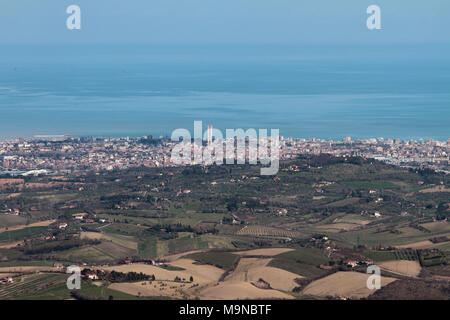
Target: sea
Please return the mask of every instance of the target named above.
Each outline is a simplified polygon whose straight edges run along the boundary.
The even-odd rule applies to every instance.
[[[76,44],[38,44],[32,45],[0,45],[0,140],[31,137],[35,135],[60,135],[108,137],[170,136],[174,129],[183,128],[193,131],[194,120],[203,121],[205,131],[208,124],[221,130],[238,128],[279,129],[282,136],[289,137],[332,139],[337,140],[349,136],[353,138],[386,138],[447,140],[450,136],[450,45],[438,44],[405,44],[315,45],[265,44],[257,45],[235,44],[208,45]]]

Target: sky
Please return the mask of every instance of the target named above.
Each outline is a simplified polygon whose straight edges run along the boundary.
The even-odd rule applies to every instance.
[[[264,0],[60,0],[0,0],[0,45],[45,43],[54,44],[100,44],[104,43],[121,44],[128,43],[151,44],[216,44],[239,43],[253,44],[270,43],[300,44],[375,43],[450,43],[450,1],[445,0]],[[80,6],[82,17],[82,30],[67,30],[66,25],[67,14],[66,7],[74,4]],[[369,31],[366,26],[367,13],[366,8],[373,4],[380,6],[382,30]]]

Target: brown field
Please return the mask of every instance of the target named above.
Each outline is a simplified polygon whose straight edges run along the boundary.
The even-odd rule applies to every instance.
[[[410,237],[419,236],[423,235],[423,232],[417,229],[407,226],[408,227],[404,227],[398,228],[398,232],[399,231],[402,233],[402,237]]]
[[[292,299],[293,297],[285,293],[276,290],[268,289],[260,289],[248,282],[222,282],[215,285],[207,287],[207,288],[201,291],[199,295],[201,299],[216,300],[221,300],[250,299]]]
[[[107,241],[103,242],[98,245],[94,246],[94,247],[107,255],[111,256],[115,259],[121,259],[129,257],[131,257],[136,254],[136,250],[133,250],[119,245],[113,242]]]
[[[114,242],[115,243],[120,246],[130,249],[137,250],[137,242],[133,237],[122,235],[113,235],[97,232],[81,232],[81,235],[80,235],[82,239],[102,239]]]
[[[371,290],[367,288],[367,280],[370,275],[357,272],[338,272],[310,283],[303,291],[304,294],[319,296],[334,296],[332,297],[342,296],[355,299],[366,298],[377,290]],[[396,280],[395,278],[381,277],[381,285],[384,286]]]
[[[446,188],[444,185],[440,185],[438,186],[437,186],[430,188],[420,190],[419,193],[425,193],[442,192],[450,192],[450,189]]]
[[[193,276],[195,284],[204,285],[218,280],[224,271],[221,269],[208,265],[199,265],[193,264],[195,260],[185,259],[181,259],[169,264],[183,268],[187,270],[177,271],[167,270],[159,267],[140,263],[125,265],[112,266],[104,268],[106,270],[113,270],[123,272],[141,272],[150,275],[155,275],[156,280],[166,280],[172,281],[177,276],[189,280],[190,276]]]
[[[43,266],[14,266],[12,267],[0,267],[0,273],[15,273],[30,272],[34,272],[53,271],[58,271],[57,269],[53,267]]]
[[[24,184],[24,179],[11,179],[7,178],[9,179],[0,179],[0,189],[11,187],[11,186]]]
[[[92,281],[92,284],[98,287],[100,287],[105,283],[102,281]]]
[[[378,290],[368,298],[371,300],[440,300],[448,300],[448,290],[449,286],[448,282],[440,280],[433,280],[435,281],[420,279],[400,279],[385,286]]]
[[[361,225],[366,225],[370,223],[372,221],[364,219],[360,216],[350,215],[344,215],[346,216],[339,217],[334,220],[333,223],[345,223]]]
[[[418,261],[399,260],[395,260],[393,261],[387,261],[379,263],[380,268],[384,269],[393,273],[394,273],[411,277],[417,277],[421,271],[421,267]]]
[[[446,221],[437,221],[433,222],[421,224],[421,226],[433,232],[444,232],[449,231],[450,233],[450,222]]]
[[[208,265],[203,265],[195,264],[195,261],[190,259],[179,259],[170,263],[170,264],[174,266],[184,268],[186,272],[187,272],[194,277],[194,282],[202,284],[204,278],[204,282],[210,282],[217,281],[224,272],[225,271],[214,266]]]
[[[142,282],[124,283],[114,283],[109,286],[109,288],[115,290],[127,293],[128,294],[136,296],[148,296],[152,297],[157,296],[162,296],[180,299],[187,296],[187,294],[183,293],[191,288],[192,284],[188,283],[181,283],[162,281],[140,281]]]
[[[46,221],[41,221],[33,223],[26,225],[20,225],[8,227],[8,230],[5,229],[7,228],[0,228],[0,233],[7,231],[10,231],[23,229],[31,227],[47,226],[57,221],[55,220],[44,220]]]
[[[191,250],[193,251],[189,251],[181,253],[175,254],[167,255],[161,258],[165,261],[170,262],[175,261],[180,258],[184,256],[190,255],[190,254],[202,252],[207,251],[205,250]]]
[[[360,228],[360,225],[356,224],[348,223],[335,223],[331,224],[326,224],[318,226],[316,227],[319,229],[328,230],[326,231],[333,232],[338,232],[341,230],[349,231],[354,230]]]
[[[294,249],[286,248],[266,248],[262,249],[257,249],[245,251],[232,252],[235,254],[246,256],[259,256],[273,256],[286,252],[291,251]]]
[[[55,181],[47,182],[25,182],[24,179],[0,179],[0,190],[4,190],[13,187],[16,189],[21,190],[25,188],[28,189],[33,189],[50,188],[58,186],[78,185],[82,185],[82,183],[59,182]]]
[[[20,245],[24,243],[24,241],[18,241],[16,242],[8,243],[4,244],[0,244],[0,249],[8,249],[16,247],[18,245]]]
[[[103,234],[99,232],[81,232],[80,236],[82,240],[83,239],[104,239],[104,234]]]
[[[61,186],[80,185],[82,185],[82,183],[78,183],[62,182],[50,181],[52,182],[39,183],[41,182],[29,182],[24,185],[26,189],[36,189],[51,188]]]
[[[21,193],[10,193],[12,194],[8,194],[6,197],[7,199],[11,199],[17,197],[21,195]]]
[[[174,271],[168,270],[155,266],[140,264],[123,265],[104,268],[107,270],[114,270],[124,272],[142,272],[151,275],[155,275],[156,280],[152,282],[145,281],[143,282],[112,284],[110,288],[134,295],[138,296],[139,292],[143,296],[165,296],[174,298],[193,297],[197,296],[197,292],[202,288],[217,283],[224,271],[211,265],[202,265],[194,264],[195,261],[190,259],[179,259],[169,264],[186,269],[181,271]],[[176,276],[189,281],[190,277],[193,276],[193,283],[187,283],[173,282]]]
[[[396,248],[402,249],[406,248],[417,249],[424,249],[429,248],[435,245],[435,244],[428,240],[423,240],[425,241],[421,241],[408,244],[404,245],[396,246]]]
[[[22,216],[18,216],[6,214],[0,214],[0,226],[3,227],[9,227],[26,224],[27,219],[26,218]]]
[[[436,247],[450,243],[450,241],[435,243],[432,242],[428,240],[423,240],[425,241],[420,241],[404,245],[397,246],[397,248],[402,249],[406,248],[417,249],[424,249]]]
[[[260,258],[242,258],[233,273],[225,278],[225,282],[257,282],[260,278],[269,283],[272,288],[285,291],[292,291],[297,285],[294,279],[298,278],[302,278],[302,276],[274,267],[268,267],[267,264],[273,259],[269,258],[262,259]]]
[[[156,280],[152,282],[146,281],[142,282],[113,284],[109,288],[137,296],[165,296],[175,298],[226,299],[289,299],[293,297],[275,289],[290,291],[296,286],[294,279],[302,277],[280,269],[266,266],[272,258],[242,258],[235,271],[226,278],[224,282],[218,282],[225,270],[209,265],[196,265],[194,260],[182,258],[176,258],[172,258],[168,264],[185,269],[181,271],[172,271],[155,266],[137,263],[135,264],[112,266],[103,269],[124,272],[141,272],[151,275],[155,275]],[[278,254],[290,250],[281,248],[259,249],[256,254]],[[273,289],[264,290],[256,287],[250,283],[259,280],[261,278],[270,283]],[[188,281],[191,276],[195,280],[191,283],[178,283],[173,281],[176,276]]]

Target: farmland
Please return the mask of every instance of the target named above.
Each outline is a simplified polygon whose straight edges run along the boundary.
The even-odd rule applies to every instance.
[[[298,238],[302,235],[298,232],[280,229],[270,227],[260,226],[245,226],[236,233],[239,235],[243,235],[258,236],[262,237],[266,236],[269,237],[292,238]]]
[[[420,274],[421,268],[421,267],[418,261],[398,260],[394,260],[396,261],[386,261],[379,264],[381,268],[391,272],[412,277],[416,277]]]
[[[31,296],[34,292],[38,292],[49,287],[64,283],[65,283],[66,279],[65,275],[51,274],[31,274],[22,276],[13,283],[9,284],[4,284],[0,285],[0,299],[7,299],[15,297],[16,298],[22,296]]]
[[[367,276],[361,273],[355,272],[338,272],[324,278],[314,281],[305,288],[304,293],[306,294],[320,296],[330,296],[334,297],[338,296],[342,296],[359,299],[367,297],[374,293],[366,287]],[[381,279],[381,285],[385,286],[394,281],[397,280],[393,278],[383,277]]]
[[[27,177],[27,188],[1,190],[0,208],[15,208],[19,215],[11,215],[9,210],[0,213],[0,273],[8,273],[13,266],[22,272],[41,272],[45,270],[25,268],[50,268],[55,264],[77,264],[97,270],[101,268],[123,272],[134,271],[154,275],[159,283],[104,283],[98,286],[85,282],[93,296],[104,298],[109,291],[115,297],[143,299],[148,298],[231,298],[236,289],[243,292],[234,298],[321,298],[341,293],[354,298],[367,297],[367,292],[358,287],[343,288],[342,292],[321,290],[321,279],[333,286],[340,285],[341,278],[367,276],[364,271],[369,263],[376,263],[391,278],[424,281],[447,276],[450,236],[449,176],[441,173],[400,168],[364,158],[337,158],[322,156],[304,156],[280,163],[280,172],[274,177],[259,176],[259,167],[244,165],[174,168],[141,168],[106,171],[94,175],[86,171],[64,176],[64,186],[54,183],[51,176]],[[52,284],[45,288],[44,283],[52,283],[51,278],[42,278],[42,285],[37,285],[38,290],[26,296],[70,298],[70,294]],[[183,280],[175,283],[176,276]],[[151,265],[159,260],[161,265]],[[49,274],[58,275],[53,269]]]

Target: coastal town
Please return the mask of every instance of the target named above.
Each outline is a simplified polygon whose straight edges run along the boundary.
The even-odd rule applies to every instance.
[[[140,167],[171,167],[176,165],[171,160],[171,152],[176,144],[167,137],[154,138],[150,136],[135,138],[113,138],[73,137],[65,136],[36,136],[30,139],[18,139],[0,142],[0,173],[12,175],[36,175],[54,173],[62,174],[83,171],[119,170]],[[379,160],[387,163],[405,167],[420,168],[426,168],[446,173],[450,172],[450,137],[447,141],[386,139],[380,138],[352,140],[350,136],[339,141],[335,140],[290,138],[280,137],[280,160],[293,159],[299,155],[312,155],[327,154],[339,157],[357,156]],[[244,151],[238,149],[235,157],[242,157]],[[248,161],[248,145],[245,157]]]

